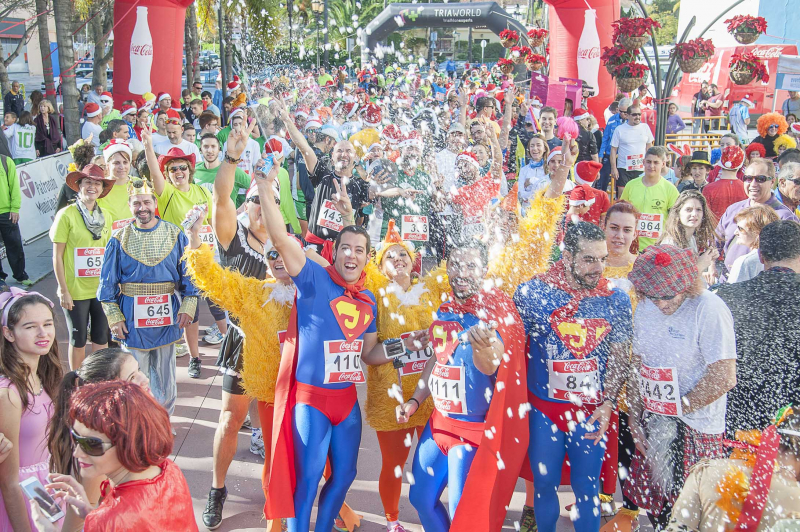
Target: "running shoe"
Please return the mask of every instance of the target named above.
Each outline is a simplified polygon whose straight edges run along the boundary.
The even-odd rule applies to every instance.
[[[250,416],[249,411],[242,425],[241,429],[252,429],[251,419]]]
[[[180,358],[189,354],[189,350],[187,345],[184,343],[177,343],[176,346],[175,350],[175,354],[176,358]]]
[[[20,282],[23,286],[30,287],[34,285],[35,283],[30,279],[26,279]]]
[[[338,532],[349,532],[347,526],[344,521],[341,517],[342,516],[338,515],[334,523],[333,529],[337,531]]]
[[[189,363],[188,374],[190,378],[197,379],[201,378],[201,361],[199,357],[192,357]]]
[[[203,337],[203,341],[211,345],[216,345],[222,343],[224,336],[218,329],[214,333],[207,334]]]
[[[218,489],[212,488],[209,493],[206,507],[202,516],[202,520],[205,527],[210,530],[214,530],[220,526],[222,520],[223,506],[227,497],[227,490],[224,486],[222,489]]]
[[[204,332],[205,335],[212,335],[219,332],[219,328],[216,322],[210,327],[205,329]]]
[[[387,532],[408,532],[399,522],[395,522],[395,523],[389,526],[387,526]]]
[[[524,505],[522,515],[520,521],[520,532],[536,532],[538,529],[536,522],[533,508],[530,506]]]
[[[265,459],[265,448],[261,429],[252,429],[250,447],[250,452]]]

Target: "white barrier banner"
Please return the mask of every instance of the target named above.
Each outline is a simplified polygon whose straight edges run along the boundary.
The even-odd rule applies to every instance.
[[[21,192],[21,201],[19,225],[22,239],[25,244],[48,232],[52,224],[56,211],[57,198],[60,190],[65,181],[69,165],[72,161],[72,157],[68,151],[35,160],[31,162],[16,166]]]

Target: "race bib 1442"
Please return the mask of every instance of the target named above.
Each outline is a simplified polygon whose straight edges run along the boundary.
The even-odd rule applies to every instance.
[[[678,381],[677,368],[650,367],[643,364],[640,370],[640,392],[645,409],[653,413],[668,416],[676,417],[682,414]]]

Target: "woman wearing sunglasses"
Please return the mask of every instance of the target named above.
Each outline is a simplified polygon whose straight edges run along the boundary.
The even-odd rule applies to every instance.
[[[47,480],[49,454],[46,445],[46,433],[52,410],[51,398],[55,396],[62,374],[55,334],[53,303],[38,293],[6,288],[6,292],[0,293],[0,319],[3,325],[0,351],[0,431],[13,447],[0,465],[0,530],[23,532],[35,530],[24,495],[19,483],[27,478],[36,477],[44,484]]]
[[[761,143],[765,148],[765,156],[771,158],[778,155],[774,145],[775,140],[781,135],[785,134],[789,128],[789,126],[784,116],[779,113],[773,112],[767,113],[760,116],[757,122],[757,130],[759,134],[752,142]]]
[[[119,380],[91,383],[80,387],[72,394],[69,412],[70,434],[74,444],[74,456],[83,479],[108,478],[101,485],[101,501],[98,506],[91,503],[82,485],[72,476],[54,474],[46,488],[54,490],[56,498],[64,501],[84,522],[84,531],[130,530],[197,531],[189,488],[181,471],[168,457],[173,447],[169,418],[165,409],[139,385]],[[35,506],[33,510],[38,531],[49,532],[59,530]]]
[[[50,453],[50,471],[57,474],[72,475],[83,487],[90,503],[97,504],[100,498],[100,487],[105,477],[99,476],[88,479],[82,478],[78,461],[73,455],[74,447],[70,433],[69,412],[71,395],[80,387],[90,383],[111,381],[118,379],[136,384],[149,392],[149,380],[140,370],[137,360],[128,352],[118,348],[105,348],[90,354],[77,369],[67,373],[61,383],[54,404],[54,409],[48,433],[47,446]],[[72,509],[68,509],[62,528],[65,532],[79,527],[82,520]]]

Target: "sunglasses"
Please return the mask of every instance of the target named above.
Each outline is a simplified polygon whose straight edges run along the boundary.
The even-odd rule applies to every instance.
[[[179,170],[183,172],[185,172],[189,169],[189,165],[175,165],[168,168],[168,172],[173,173]]]
[[[624,113],[631,117],[637,117],[641,116],[641,113]]]
[[[786,178],[786,181],[788,181],[792,183],[797,186],[800,186],[800,178]]]
[[[246,200],[249,202],[250,202],[260,205],[260,200],[259,196],[252,196]]]
[[[267,259],[272,261],[277,260],[280,256],[278,251],[276,250],[270,250],[266,255]]]
[[[94,457],[102,456],[109,449],[115,445],[110,442],[106,442],[96,437],[86,437],[78,435],[73,429],[70,429],[71,440],[80,447],[83,452],[90,456],[96,456]]]
[[[768,176],[764,175],[751,176],[749,175],[744,175],[742,179],[745,183],[749,181],[753,181],[754,180],[758,182],[759,183],[764,183],[771,180],[772,178]]]

